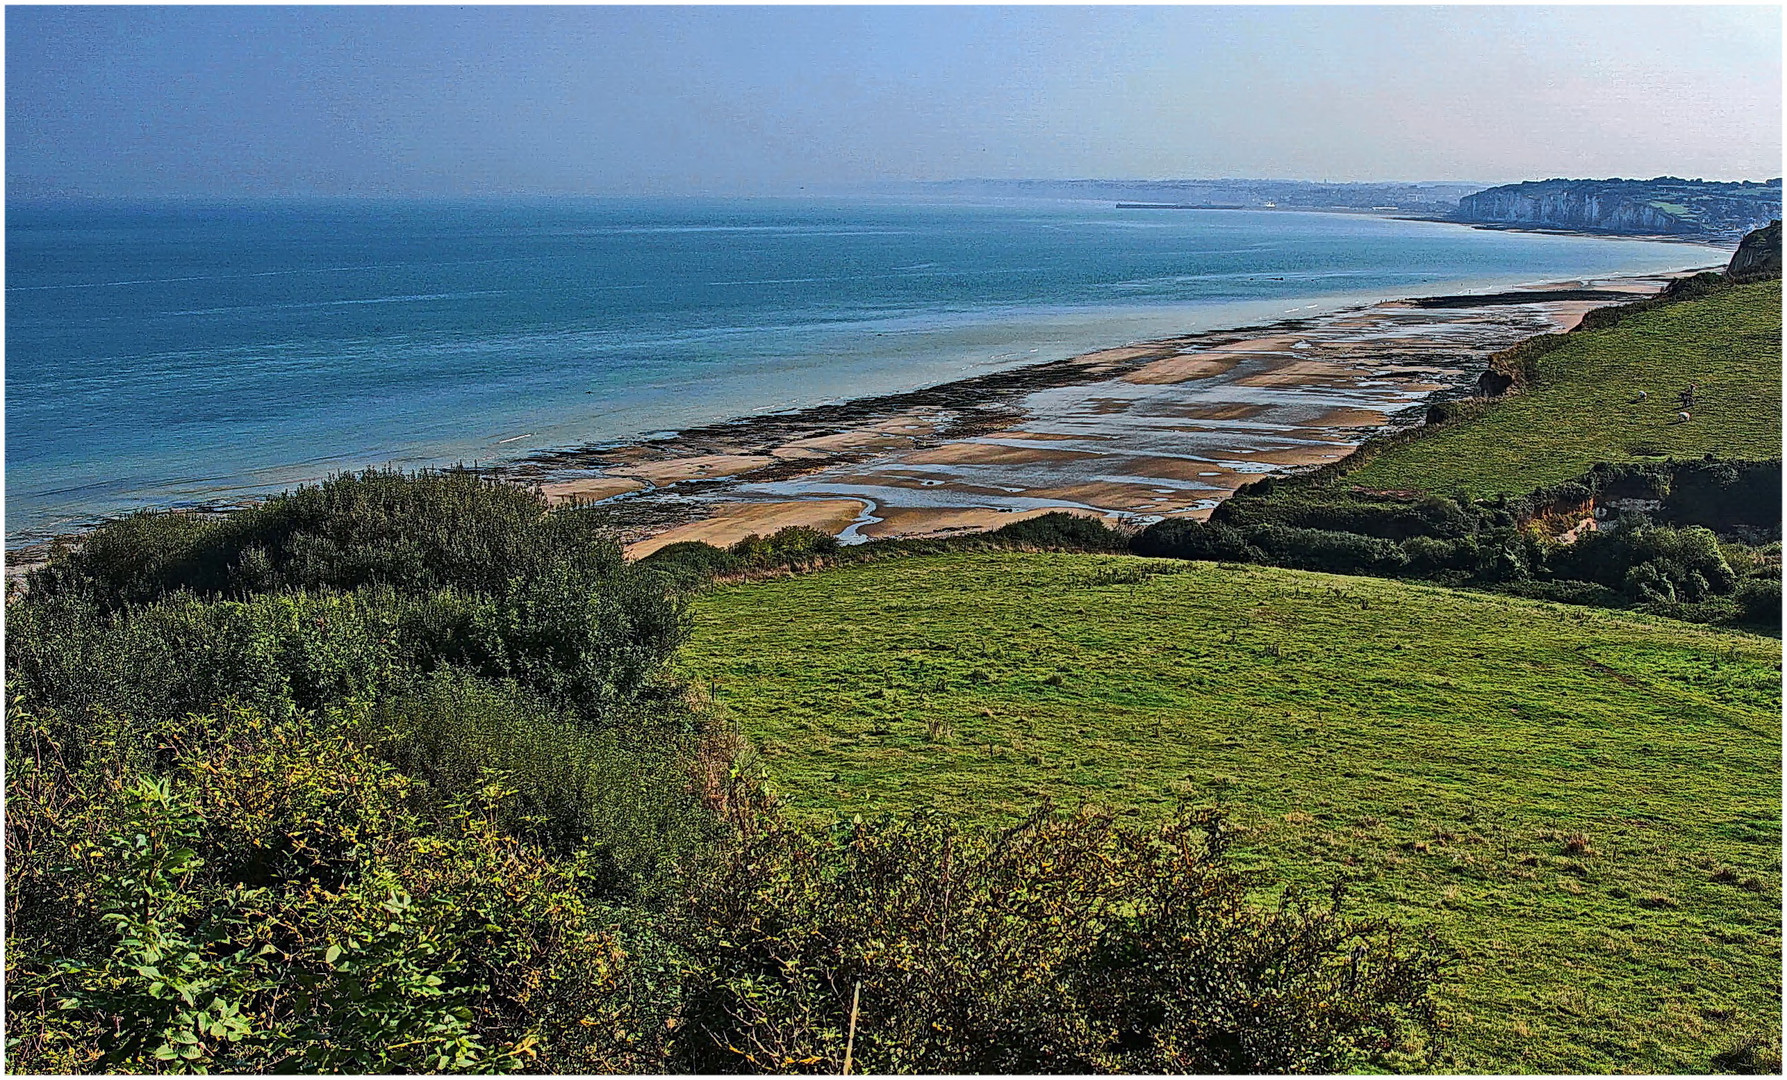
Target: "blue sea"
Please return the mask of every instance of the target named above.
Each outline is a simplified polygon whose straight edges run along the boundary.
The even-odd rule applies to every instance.
[[[1685,245],[1488,231],[1362,216],[1274,211],[1116,210],[1110,203],[946,204],[876,201],[513,199],[445,202],[64,202],[9,206],[6,224],[6,533],[15,546],[129,509],[237,500],[351,468],[504,461],[546,448],[613,441],[739,415],[905,389],[1150,337],[1256,323],[1388,298],[1721,264],[1723,253]]]

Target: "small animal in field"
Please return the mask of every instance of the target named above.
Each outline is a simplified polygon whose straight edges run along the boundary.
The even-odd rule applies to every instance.
[[[1643,390],[1639,390],[1634,398],[1632,399],[1634,403],[1641,403],[1648,400],[1648,392]]]
[[[1681,410],[1677,416],[1677,422],[1688,422],[1691,418],[1690,412],[1686,410]]]

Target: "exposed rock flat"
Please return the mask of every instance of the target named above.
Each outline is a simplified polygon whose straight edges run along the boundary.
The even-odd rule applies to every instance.
[[[850,539],[971,532],[1057,509],[1140,523],[1176,516],[1205,516],[1234,489],[1260,475],[1312,467],[1337,460],[1373,433],[1417,422],[1433,395],[1469,393],[1492,353],[1534,334],[1570,329],[1590,309],[1658,290],[1667,278],[1567,283],[1542,289],[1392,302],[1269,326],[1141,342],[914,391],[708,425],[643,443],[541,454],[510,471],[558,500],[596,501],[638,554],[684,538],[723,544],[787,524],[807,524]]]

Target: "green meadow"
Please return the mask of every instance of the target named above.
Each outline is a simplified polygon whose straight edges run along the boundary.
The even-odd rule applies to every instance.
[[[748,735],[776,792],[809,821],[933,806],[974,822],[1004,823],[1043,800],[1151,818],[1186,800],[1227,806],[1264,890],[1286,881],[1317,891],[1343,877],[1360,907],[1437,931],[1458,955],[1441,987],[1448,1067],[1498,1072],[1707,1071],[1716,1054],[1754,1035],[1775,1039],[1780,1023],[1780,642],[1654,618],[1401,583],[1258,567],[1089,555],[992,553],[899,558],[714,589],[696,603],[694,636],[677,663]]]
[[[1777,280],[1731,288],[1702,299],[1670,304],[1633,315],[1607,329],[1572,333],[1561,347],[1538,358],[1530,387],[1495,403],[1482,414],[1382,451],[1345,476],[1344,483],[1380,490],[1421,490],[1480,498],[1523,493],[1577,476],[1594,463],[1700,457],[1708,452],[1727,459],[1769,459],[1781,456],[1781,283]],[[1699,384],[1689,422],[1678,421],[1678,395],[1690,382]]]

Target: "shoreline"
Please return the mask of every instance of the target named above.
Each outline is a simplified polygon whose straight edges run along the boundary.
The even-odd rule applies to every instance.
[[[1726,235],[1663,233],[1657,234],[1530,224],[1465,221],[1445,216],[1427,216],[1412,214],[1378,214],[1393,220],[1436,222],[1484,231],[1514,232],[1537,235],[1547,235],[1676,244],[1724,251],[1729,258],[1729,251],[1743,235],[1741,231]]]
[[[1408,412],[1474,381],[1475,372],[1411,366],[1391,400],[1348,404],[1345,383],[1375,381],[1322,365],[1291,337],[1358,336],[1348,320],[1420,312],[1430,322],[1484,330],[1459,347],[1477,359],[1535,333],[1566,329],[1588,309],[1649,294],[1680,272],[1553,282],[1483,293],[1406,298],[1348,307],[1328,313],[1152,339],[887,394],[864,396],[782,412],[751,414],[630,440],[543,451],[471,471],[539,488],[553,503],[594,503],[635,556],[647,553],[661,537],[726,542],[793,524],[822,528],[851,542],[890,536],[942,535],[992,528],[1057,508],[1118,519],[1149,516],[1140,510],[1204,514],[1248,478],[1328,463],[1376,433],[1409,425]],[[1122,447],[1087,447],[1069,435],[1019,431],[1037,395],[1062,397],[1106,383],[1170,387],[1204,383],[1223,374],[1254,386],[1320,387],[1339,391],[1331,409],[1290,446],[1239,448],[1250,457],[1225,465],[1206,456],[1142,454],[1147,474],[1115,481],[1118,488],[1152,485],[1150,497],[1111,507],[1112,481],[1034,487],[977,484],[965,475],[996,465],[1039,468],[1080,459],[1124,457]],[[42,562],[54,544],[76,539],[108,518],[7,550],[8,577]],[[873,498],[864,477],[823,474],[862,468],[893,473],[893,500]],[[1243,420],[1219,407],[1184,417],[1200,428]],[[185,513],[228,513],[257,499],[171,508]],[[1273,342],[1299,351],[1288,366],[1254,354]],[[1409,341],[1390,336],[1377,349],[1389,359]],[[1198,494],[1188,503],[1159,497],[1170,490]],[[1369,367],[1371,348],[1340,365]],[[932,497],[913,500],[908,493],[928,489]]]
[[[532,484],[557,503],[592,503],[637,558],[669,543],[695,539],[721,546],[791,525],[814,527],[850,542],[891,537],[942,536],[993,528],[1057,509],[1139,524],[1174,516],[1207,516],[1217,503],[1252,478],[1313,468],[1341,459],[1370,437],[1419,423],[1430,400],[1468,393],[1492,353],[1533,335],[1571,329],[1589,309],[1652,295],[1680,272],[1545,283],[1487,293],[1414,297],[1361,305],[1312,316],[1136,342],[900,393],[864,397],[782,413],[755,414],[637,441],[539,453],[499,470],[503,476]]]
[[[1514,232],[1537,235],[1547,235],[1679,244],[1727,251],[1749,230],[1739,230],[1724,234],[1646,233],[1549,225],[1475,221],[1468,221],[1437,213],[1399,212],[1353,207],[1301,206],[1203,205],[1135,202],[1125,201],[1114,204],[1117,209],[1228,211],[1294,213],[1314,213],[1383,218],[1389,220],[1439,223],[1486,231]]]

